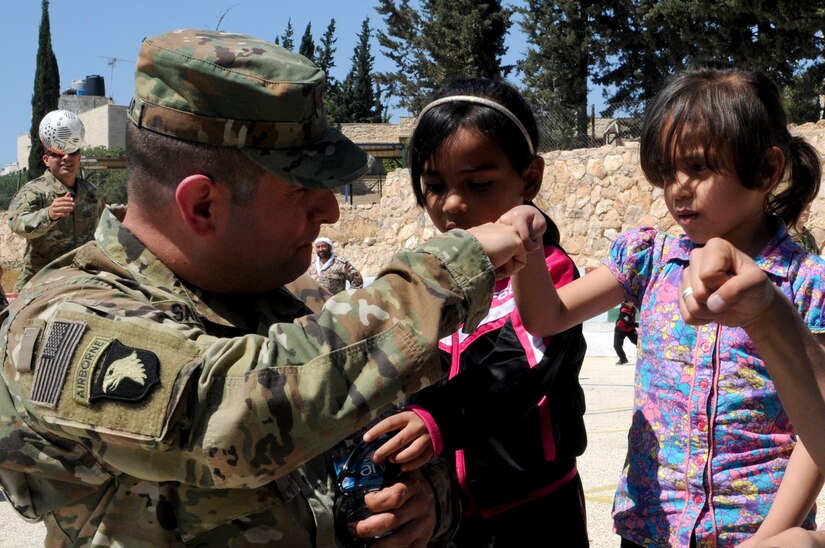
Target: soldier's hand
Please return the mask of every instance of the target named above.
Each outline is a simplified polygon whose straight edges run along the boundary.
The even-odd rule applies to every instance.
[[[527,249],[530,245],[528,237],[523,237],[515,226],[493,223],[488,223],[467,229],[480,243],[489,257],[492,264],[495,269],[497,278],[508,277],[523,268],[527,259]]]
[[[367,507],[373,512],[372,516],[353,524],[355,536],[362,538],[386,536],[376,540],[370,545],[376,548],[383,548],[399,546],[425,547],[432,536],[436,524],[435,505],[435,496],[430,485],[419,470],[401,474],[396,483],[379,491],[367,494],[364,499]]]
[[[74,201],[69,191],[65,195],[56,197],[48,209],[48,215],[51,220],[56,220],[70,215],[74,209]]]

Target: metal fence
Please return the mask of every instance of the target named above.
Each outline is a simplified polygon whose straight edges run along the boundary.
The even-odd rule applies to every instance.
[[[610,116],[597,114],[595,106],[591,107],[586,123],[580,127],[574,113],[569,111],[550,113],[541,113],[537,115],[537,123],[540,135],[539,152],[595,147],[618,142],[638,141],[644,116],[644,105],[629,104],[613,109]]]

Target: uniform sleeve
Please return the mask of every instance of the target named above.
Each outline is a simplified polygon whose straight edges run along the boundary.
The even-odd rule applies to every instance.
[[[48,209],[51,203],[44,194],[33,189],[24,186],[14,197],[9,206],[8,215],[9,227],[15,233],[27,239],[33,239],[41,236],[47,232],[54,221],[49,218]]]
[[[347,279],[349,282],[351,288],[359,288],[363,287],[363,279],[359,271],[349,262],[347,262]]]
[[[253,335],[225,338],[204,335],[201,329],[169,321],[167,316],[113,291],[88,287],[83,295],[75,291],[71,300],[41,312],[45,330],[60,321],[64,331],[75,329],[81,333],[56,407],[27,406],[33,422],[59,436],[83,440],[94,454],[113,468],[150,481],[178,481],[203,487],[226,488],[257,487],[286,474],[362,427],[381,411],[443,376],[436,358],[436,342],[463,322],[479,322],[489,306],[495,274],[479,243],[466,231],[454,231],[430,241],[418,251],[399,254],[368,288],[336,295],[319,312],[290,323],[271,324],[268,336]],[[154,384],[146,395],[124,400],[94,400],[105,368],[104,387],[115,367],[109,350],[117,344],[120,373],[141,360],[156,371],[142,377],[143,385]],[[37,328],[37,323],[17,318],[9,331],[11,370],[21,367],[22,334],[26,327]],[[22,381],[13,389],[22,400],[33,390],[29,381]]]
[[[581,333],[581,327],[577,326],[545,339],[544,357],[532,368],[529,363],[522,343],[508,322],[496,336],[494,349],[479,360],[465,367],[455,376],[414,396],[411,403],[426,410],[435,426],[430,426],[422,416],[434,440],[438,437],[434,449],[455,450],[463,448],[477,439],[505,428],[523,416],[547,394],[560,368],[565,366],[565,358],[575,354],[567,351],[577,346],[582,350],[575,358],[580,360],[586,348]],[[563,286],[574,278],[575,264],[560,248],[552,247],[546,255],[546,263],[556,286]],[[510,319],[518,323],[517,318]]]
[[[435,506],[437,522],[434,528],[433,535],[429,545],[448,546],[459,526],[461,514],[460,489],[454,470],[445,460],[438,458],[424,465],[421,469],[422,473],[433,490],[435,498]]]

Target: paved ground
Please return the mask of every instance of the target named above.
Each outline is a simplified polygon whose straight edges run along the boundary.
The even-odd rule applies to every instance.
[[[588,351],[581,375],[581,382],[586,394],[587,411],[585,418],[589,441],[588,449],[580,460],[579,466],[585,490],[591,546],[601,548],[617,548],[619,538],[612,533],[612,523],[610,516],[613,495],[626,452],[627,444],[626,434],[630,424],[635,356],[635,349],[627,341],[624,347],[632,364],[625,366],[615,366],[616,357],[612,348],[612,324],[605,322],[585,323],[585,334],[588,341]],[[0,548],[15,548],[25,546],[42,546],[44,535],[43,526],[39,524],[28,524],[16,515],[8,504],[0,502]],[[821,508],[825,507],[825,490],[818,501]]]

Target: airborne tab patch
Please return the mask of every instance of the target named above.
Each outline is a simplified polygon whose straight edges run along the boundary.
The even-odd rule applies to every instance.
[[[159,377],[159,361],[157,355],[150,351],[127,346],[121,343],[118,339],[114,339],[111,343],[96,379],[89,398],[90,402],[106,399],[128,401],[139,401],[146,397],[152,387],[160,382]]]
[[[94,337],[83,352],[78,366],[74,375],[74,400],[84,405],[89,405],[93,381],[93,374],[97,367],[98,363],[111,342],[111,339],[103,337]]]

